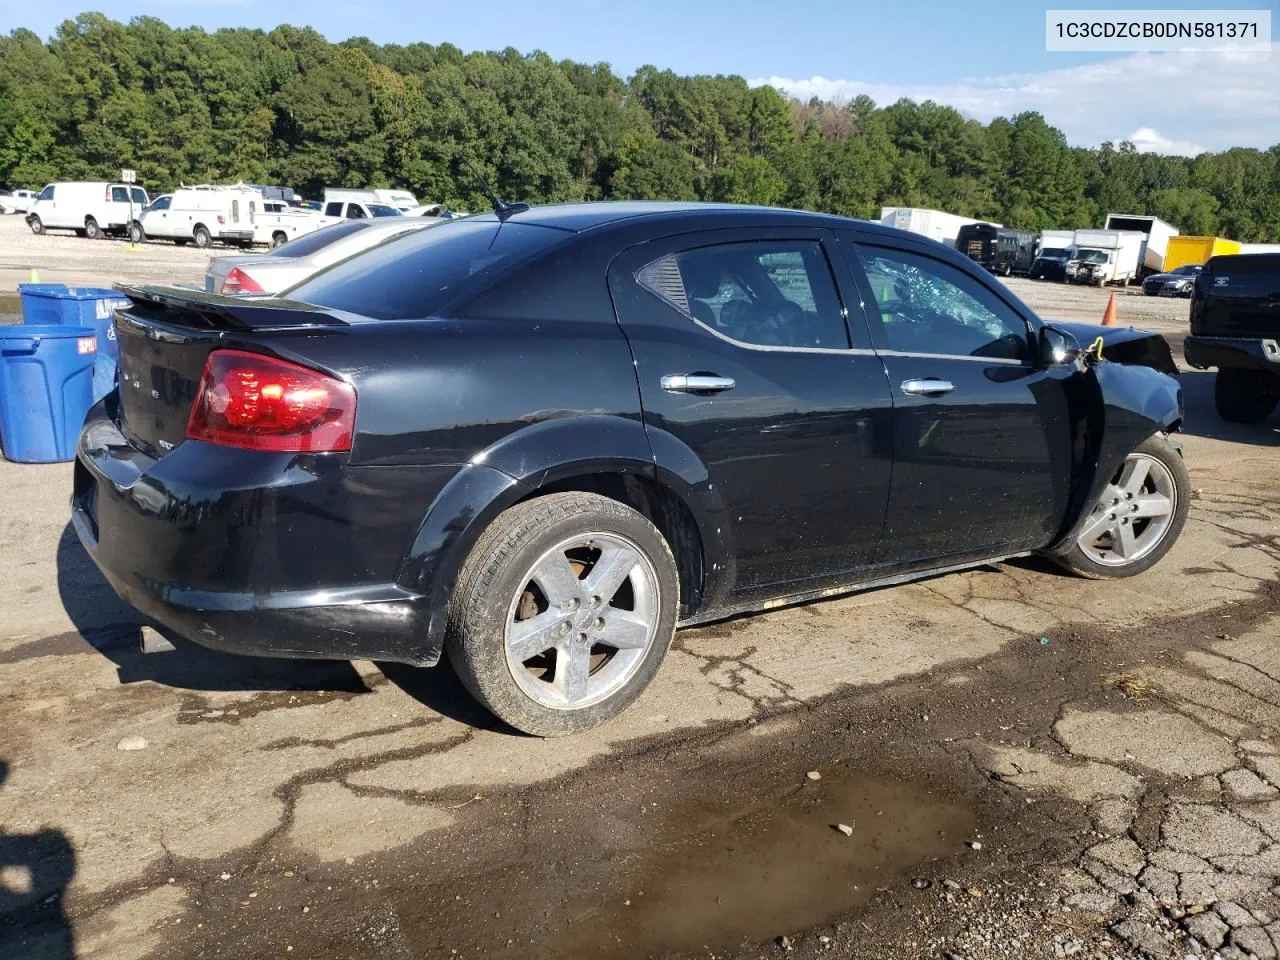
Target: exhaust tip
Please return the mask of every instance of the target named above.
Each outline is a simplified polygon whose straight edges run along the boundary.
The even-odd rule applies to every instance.
[[[152,627],[143,625],[140,629],[140,650],[144,654],[171,652],[176,649],[173,643]]]

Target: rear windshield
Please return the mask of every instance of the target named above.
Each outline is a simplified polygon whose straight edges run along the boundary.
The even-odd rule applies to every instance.
[[[1055,248],[1047,248],[1042,250],[1039,256],[1045,258],[1065,258],[1069,255],[1069,251],[1065,249]]]
[[[294,239],[270,251],[268,256],[295,257],[307,256],[343,238],[368,227],[369,223],[363,220],[355,220],[332,225]]]
[[[464,289],[469,280],[492,274],[572,235],[564,230],[531,224],[501,223],[490,220],[460,220],[413,232],[344,260],[281,295],[285,297],[381,320],[425,318]]]

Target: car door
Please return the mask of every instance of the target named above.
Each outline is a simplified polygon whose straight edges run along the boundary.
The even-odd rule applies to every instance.
[[[608,280],[619,320],[633,350],[646,426],[661,465],[665,450],[686,449],[705,469],[708,494],[721,504],[735,566],[727,578],[737,598],[792,592],[871,564],[881,533],[890,480],[891,402],[882,366],[871,350],[865,323],[858,317],[851,342],[844,303],[851,289],[827,231],[772,228],[767,231],[711,230],[643,243],[614,258]]]
[[[1018,552],[1047,544],[1059,529],[1068,503],[1072,466],[1072,421],[1067,399],[1075,367],[1038,363],[1037,325],[994,288],[999,282],[978,277],[917,245],[845,235],[840,238],[864,290],[864,304],[873,340],[887,371],[894,404],[894,465],[884,534],[877,560],[880,564],[926,566],[948,558]]]
[[[154,201],[147,211],[145,229],[148,234],[154,236],[172,236],[173,232],[169,216],[172,200],[172,196],[161,196]]]
[[[110,191],[110,203],[105,212],[106,219],[100,224],[105,228],[109,226],[126,225],[129,219],[130,207],[130,197],[128,188],[123,186],[111,186]]]

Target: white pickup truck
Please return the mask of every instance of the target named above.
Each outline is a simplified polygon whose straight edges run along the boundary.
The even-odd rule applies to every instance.
[[[300,207],[295,207],[282,200],[264,199],[254,221],[254,243],[268,245],[274,249],[295,238],[318,230],[326,223],[317,212]]]

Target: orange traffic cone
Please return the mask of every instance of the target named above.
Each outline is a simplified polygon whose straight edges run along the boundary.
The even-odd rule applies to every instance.
[[[1116,325],[1116,295],[1114,290],[1111,291],[1101,324],[1104,326],[1112,326]]]

